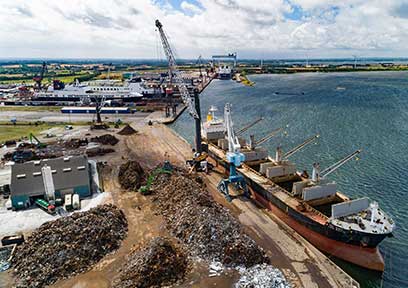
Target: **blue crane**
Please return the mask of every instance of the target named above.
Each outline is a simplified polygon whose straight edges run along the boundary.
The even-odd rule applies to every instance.
[[[227,102],[224,109],[224,119],[227,131],[228,148],[228,152],[226,154],[226,159],[229,166],[229,177],[220,181],[217,188],[222,193],[223,193],[228,201],[231,201],[231,197],[229,193],[229,184],[234,184],[237,189],[243,190],[244,196],[250,198],[247,186],[244,178],[241,174],[237,173],[236,168],[241,166],[245,159],[245,155],[239,151],[241,147],[239,143],[238,137],[234,134],[233,123],[231,113],[231,105]]]

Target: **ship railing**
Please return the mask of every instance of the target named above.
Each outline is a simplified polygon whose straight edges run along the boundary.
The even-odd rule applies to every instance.
[[[316,209],[309,204],[305,201],[302,202],[302,203],[305,207],[308,212],[313,212],[311,213],[316,214],[326,220],[329,218],[329,217]]]

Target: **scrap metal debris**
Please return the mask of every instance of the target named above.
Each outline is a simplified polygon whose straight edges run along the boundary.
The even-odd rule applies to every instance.
[[[120,166],[118,178],[119,178],[119,182],[122,188],[133,191],[137,191],[141,186],[145,176],[144,170],[138,162],[133,160],[130,160]]]
[[[43,287],[51,284],[61,279],[69,277],[88,270],[93,265],[109,253],[119,248],[121,241],[126,237],[128,224],[123,211],[111,204],[107,204],[96,207],[85,212],[75,213],[70,216],[61,218],[54,221],[47,222],[34,231],[24,244],[17,247],[15,254],[11,262],[14,273],[17,279],[16,287],[23,287],[27,288],[36,287]]]
[[[10,261],[15,245],[7,245],[9,246],[4,246],[0,248],[0,272],[6,271],[10,266]]]
[[[256,244],[248,235],[244,233],[241,224],[230,214],[228,210],[213,200],[202,182],[192,178],[188,173],[175,170],[171,176],[164,174],[157,177],[152,188],[153,194],[153,200],[157,205],[157,213],[163,215],[167,227],[172,234],[183,242],[189,249],[193,256],[197,256],[208,261],[218,261],[225,265],[233,267],[242,265],[248,267],[262,263],[270,263],[263,249]]]
[[[210,262],[209,269],[209,277],[211,277],[220,276],[224,270],[224,267],[222,263],[220,262],[215,261],[211,263]]]
[[[95,147],[97,148],[87,149],[86,151],[86,155],[89,157],[102,156],[106,154],[115,152],[115,150],[111,148]]]
[[[113,281],[113,288],[127,288],[160,287],[170,285],[182,280],[183,279],[187,269],[187,258],[184,252],[178,247],[165,238],[157,237],[140,250],[135,250],[127,257],[126,262],[118,274]]]
[[[261,265],[256,265],[250,268],[246,268],[240,267],[238,270],[241,276],[237,283],[235,284],[235,288],[288,288],[292,287],[286,280],[281,271],[277,269],[270,265],[264,264],[259,264]]]
[[[94,137],[89,140],[92,142],[94,142],[99,143],[103,145],[109,145],[113,146],[117,144],[120,141],[116,137],[110,134],[105,134],[103,135]]]

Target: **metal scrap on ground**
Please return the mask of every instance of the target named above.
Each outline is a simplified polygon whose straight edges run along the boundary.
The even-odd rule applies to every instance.
[[[42,287],[49,285],[57,281],[86,271],[106,255],[111,252],[119,248],[121,241],[127,236],[128,225],[123,211],[110,204],[106,204],[97,207],[85,212],[75,213],[70,216],[46,223],[34,231],[24,244],[18,247],[12,260],[13,271],[17,279],[16,287],[23,287],[27,288]]]
[[[163,216],[170,232],[189,248],[190,255],[197,256],[208,261],[219,261],[225,265],[232,267],[241,266],[250,267],[256,264],[269,263],[269,260],[263,249],[256,244],[249,236],[244,233],[241,224],[232,216],[228,210],[213,200],[200,179],[194,179],[185,172],[174,170],[172,175],[162,174],[157,177],[152,188],[153,193],[152,200],[157,206],[157,213]]]
[[[182,280],[187,270],[187,258],[184,252],[178,247],[165,238],[157,237],[152,240],[146,245],[140,249],[134,251],[128,256],[125,263],[113,280],[113,288],[131,288],[136,287],[140,288],[149,287],[160,287],[170,285]]]
[[[240,280],[235,284],[235,288],[251,288],[255,287],[260,288],[288,288],[292,287],[286,280],[281,271],[275,268],[270,265],[264,264],[259,264],[261,265],[256,265],[250,268],[239,268],[238,271],[240,272],[241,276]]]
[[[118,178],[119,178],[119,182],[122,188],[133,191],[137,191],[140,187],[145,177],[145,174],[143,169],[140,164],[136,161],[134,161],[130,160],[120,166]]]
[[[94,137],[90,139],[91,142],[95,142],[99,143],[103,145],[109,145],[113,146],[117,144],[120,141],[116,137],[110,134],[105,134],[103,135]]]

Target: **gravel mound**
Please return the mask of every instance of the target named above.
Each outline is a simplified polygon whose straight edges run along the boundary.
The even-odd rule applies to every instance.
[[[117,134],[122,135],[132,135],[138,132],[134,129],[128,124],[124,127],[124,128],[117,133]]]
[[[106,134],[104,135],[98,136],[90,139],[91,142],[95,142],[99,143],[103,145],[109,145],[113,146],[117,144],[120,141],[116,137],[110,134]]]
[[[33,232],[31,236],[22,245],[17,247],[15,254],[12,261],[13,272],[17,279],[17,287],[43,287],[51,284],[61,279],[69,277],[86,271],[106,255],[120,247],[121,241],[127,236],[127,221],[123,212],[115,206],[110,204],[106,204],[97,207],[85,212],[75,213],[70,216],[45,223]]]
[[[133,251],[127,258],[127,261],[121,269],[119,274],[113,279],[113,288],[126,288],[159,287],[172,284],[184,278],[187,268],[187,259],[183,251],[174,245],[166,238],[156,237],[147,245],[140,250]]]
[[[192,179],[190,175],[174,171],[172,175],[161,175],[157,177],[153,187],[153,200],[157,205],[157,213],[163,215],[168,229],[172,234],[183,242],[189,249],[192,254],[208,261],[219,261],[223,264],[233,267],[238,266],[250,267],[256,264],[265,263],[270,263],[264,251],[247,235],[243,232],[241,224],[230,214],[230,212],[212,199],[205,187],[199,179]]]
[[[144,178],[144,171],[140,164],[136,161],[132,160],[130,160],[120,166],[119,171],[119,182],[122,188],[133,191],[137,191],[140,187]]]
[[[263,288],[288,288],[292,287],[286,280],[282,273],[277,269],[269,265],[265,264],[256,265],[248,269],[242,268],[238,269],[241,275],[241,277],[237,283],[235,284],[235,288],[252,288],[256,287]]]

